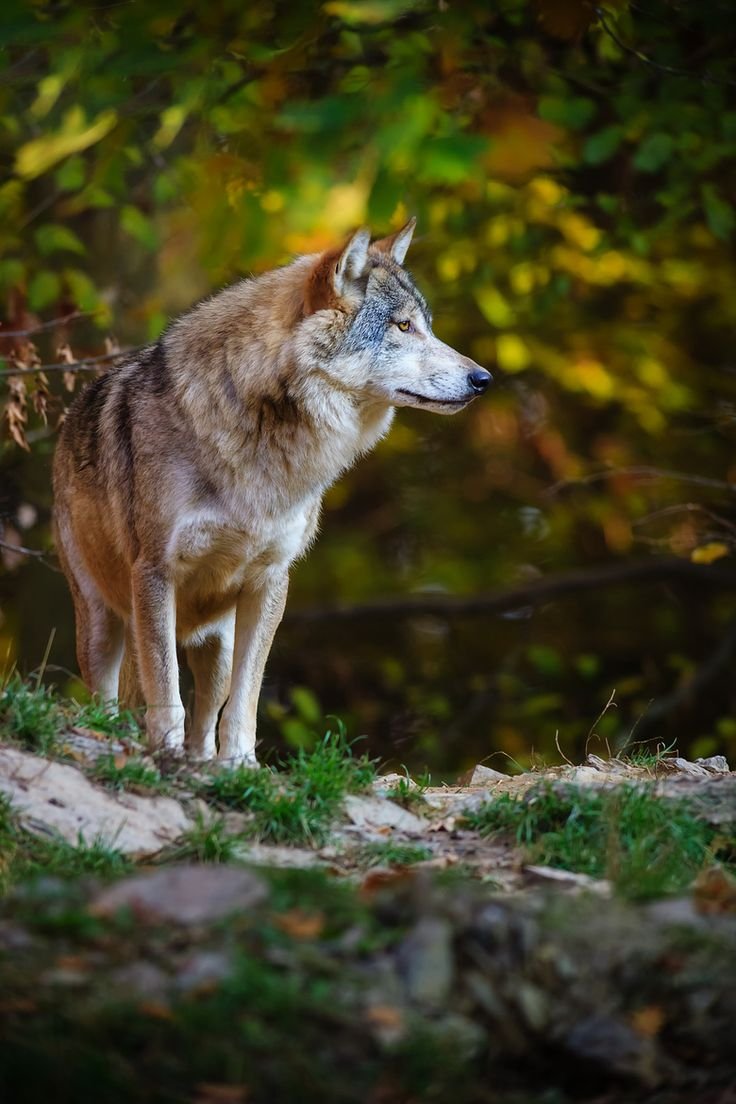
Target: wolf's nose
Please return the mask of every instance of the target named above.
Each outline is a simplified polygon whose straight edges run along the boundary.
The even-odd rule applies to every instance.
[[[479,368],[475,368],[468,374],[467,381],[472,390],[479,394],[483,393],[486,390],[492,379],[491,374],[486,370]]]

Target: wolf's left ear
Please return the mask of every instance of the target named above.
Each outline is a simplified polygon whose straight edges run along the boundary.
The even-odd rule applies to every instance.
[[[339,294],[345,293],[350,284],[360,279],[365,271],[370,240],[370,233],[368,229],[362,228],[355,232],[343,249],[335,263],[333,280],[335,291]]]
[[[406,257],[416,226],[416,218],[412,217],[401,229],[392,235],[379,240],[373,243],[373,248],[388,254],[397,263],[401,265]]]

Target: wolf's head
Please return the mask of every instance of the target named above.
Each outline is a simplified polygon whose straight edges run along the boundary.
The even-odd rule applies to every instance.
[[[369,231],[362,229],[355,233],[342,250],[322,255],[314,265],[308,284],[303,311],[315,328],[320,324],[316,316],[321,314],[329,330],[329,355],[322,363],[338,384],[354,389],[369,398],[397,406],[419,407],[445,414],[455,413],[484,391],[492,380],[490,373],[437,338],[432,331],[432,317],[426,302],[403,265],[416,224],[412,218],[399,232],[371,244]]]

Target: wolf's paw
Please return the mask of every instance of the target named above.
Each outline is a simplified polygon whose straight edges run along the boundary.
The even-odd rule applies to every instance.
[[[154,752],[161,752],[171,755],[179,756],[184,754],[184,707],[167,707],[165,708],[149,708],[146,713],[146,731],[150,749]]]
[[[241,766],[247,768],[254,769],[258,769],[260,765],[254,752],[244,752],[240,753],[220,753],[217,758],[217,764],[225,769],[233,768]]]

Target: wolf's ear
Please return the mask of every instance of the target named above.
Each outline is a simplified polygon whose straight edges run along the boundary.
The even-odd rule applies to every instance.
[[[416,218],[412,217],[401,229],[392,235],[379,240],[373,243],[373,248],[388,255],[397,263],[401,265],[405,259],[416,225]]]
[[[368,249],[370,242],[370,233],[368,229],[362,228],[353,234],[338,257],[334,267],[333,281],[336,292],[340,295],[348,289],[350,284],[360,279],[366,268]]]
[[[344,308],[346,301],[352,301],[355,305],[362,300],[365,289],[370,232],[364,228],[357,231],[340,251],[328,251],[319,257],[308,279],[304,293],[303,313],[305,317],[323,309]]]

